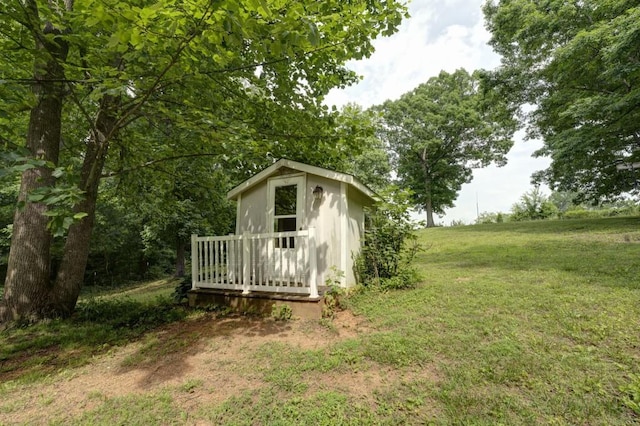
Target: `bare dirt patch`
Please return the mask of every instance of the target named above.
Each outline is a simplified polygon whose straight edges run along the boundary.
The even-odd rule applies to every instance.
[[[159,328],[141,340],[97,356],[91,364],[77,369],[67,370],[43,384],[19,386],[14,391],[5,391],[0,406],[0,424],[28,423],[33,424],[45,424],[52,419],[68,420],[98,405],[106,398],[157,392],[167,389],[173,390],[175,403],[182,409],[191,410],[197,405],[220,403],[231,397],[263,386],[261,373],[255,371],[252,356],[261,345],[271,342],[278,342],[302,349],[320,349],[339,340],[353,337],[370,329],[365,321],[348,311],[338,312],[331,327],[322,326],[318,321],[302,321],[277,322],[271,319],[237,316],[218,318],[209,313]]]

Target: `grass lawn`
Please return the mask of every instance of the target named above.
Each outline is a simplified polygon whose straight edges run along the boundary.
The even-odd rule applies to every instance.
[[[167,294],[168,285],[152,284],[129,290],[127,295],[105,295],[85,301],[74,319],[0,332],[0,423],[30,423],[29,419],[18,415],[27,401],[50,413],[45,422],[84,424],[364,424],[569,424],[615,425],[640,424],[640,301],[640,217],[497,224],[421,230],[420,237],[426,248],[417,259],[426,281],[416,289],[383,293],[367,290],[348,299],[349,309],[367,326],[317,347],[264,336],[271,326],[272,336],[301,335],[312,341],[318,336],[332,333],[335,326],[326,321],[310,324],[298,320],[281,326],[268,319],[247,319],[237,340],[224,333],[208,334],[204,330],[210,323],[241,320],[188,311],[146,294]],[[40,389],[53,389],[76,380],[89,380],[87,368],[125,351],[119,366],[132,375],[139,369],[179,368],[188,354],[191,366],[205,366],[156,386],[118,395],[96,390],[83,396],[81,407],[67,413]],[[219,386],[212,384],[215,372],[224,373]],[[228,357],[235,340],[238,352]]]

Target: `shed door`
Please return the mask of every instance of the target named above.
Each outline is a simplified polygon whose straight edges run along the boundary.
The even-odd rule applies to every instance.
[[[268,211],[273,232],[285,232],[301,230],[303,226],[304,207],[305,203],[304,196],[304,176],[272,179],[269,182],[269,206]],[[300,273],[299,269],[302,259],[298,259],[303,252],[296,248],[297,242],[295,237],[279,237],[273,239],[270,245],[273,252],[271,273],[275,279],[290,281]]]

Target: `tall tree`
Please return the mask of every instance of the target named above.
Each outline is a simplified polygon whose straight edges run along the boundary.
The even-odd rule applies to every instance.
[[[593,0],[575,1],[493,0],[486,3],[484,9],[488,27],[492,34],[491,44],[502,57],[502,65],[495,79],[496,88],[517,105],[524,105],[523,118],[528,124],[528,137],[541,138],[545,144],[535,155],[551,157],[552,163],[548,169],[536,175],[536,181],[546,181],[553,189],[577,192],[597,203],[634,189],[635,178],[631,172],[620,172],[615,168],[618,163],[640,162],[640,7],[636,0]]]
[[[472,168],[483,167],[491,163],[504,164],[506,155],[513,143],[511,138],[517,126],[512,112],[503,101],[492,92],[483,90],[481,82],[483,72],[477,71],[471,74],[462,69],[450,74],[443,72],[395,101],[387,101],[380,107],[383,122],[381,134],[394,154],[398,177],[404,186],[413,190],[413,200],[417,208],[426,212],[428,226],[434,226],[433,213],[443,213],[445,208],[451,207],[462,185],[472,180]]]
[[[20,208],[16,210],[5,289],[0,309],[0,321],[22,318],[41,318],[48,315],[69,315],[74,309],[82,283],[104,164],[117,164],[114,156],[125,162],[145,137],[144,126],[130,126],[145,119],[150,125],[161,126],[168,121],[180,125],[210,130],[228,156],[235,152],[234,145],[254,139],[257,131],[274,123],[294,128],[304,113],[310,120],[324,112],[320,101],[330,88],[355,82],[355,75],[344,67],[346,60],[362,58],[372,52],[371,40],[378,35],[394,33],[406,9],[396,1],[341,2],[337,0],[324,2],[225,0],[216,3],[205,0],[114,1],[90,0],[7,0],[0,12],[0,48],[5,66],[0,69],[0,81],[28,85],[31,91],[28,100],[30,120],[25,144],[29,154],[19,194]],[[62,210],[53,208],[62,197],[56,190],[59,166],[65,168],[67,177],[84,195],[73,207],[73,222],[64,241],[64,251],[55,278],[51,280],[51,245],[50,218]],[[193,144],[193,152],[200,152],[198,142]],[[2,113],[12,110],[2,103]]]

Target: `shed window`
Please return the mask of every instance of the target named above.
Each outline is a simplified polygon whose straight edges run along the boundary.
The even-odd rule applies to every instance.
[[[274,232],[288,232],[297,230],[297,185],[278,186],[275,188],[274,211]],[[295,237],[284,238],[276,238],[275,245],[276,248],[295,248]]]
[[[275,189],[275,216],[291,216],[295,217],[296,213],[297,191],[297,185],[278,186]]]

